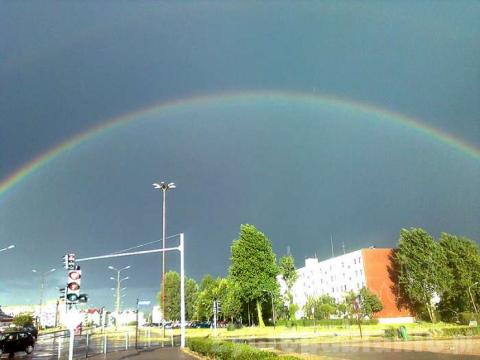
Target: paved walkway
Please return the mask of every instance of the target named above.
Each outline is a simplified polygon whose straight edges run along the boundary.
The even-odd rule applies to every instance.
[[[197,360],[198,358],[192,356],[185,353],[179,348],[157,348],[155,349],[148,349],[136,351],[121,351],[109,353],[106,355],[98,355],[90,357],[88,359],[101,360]]]

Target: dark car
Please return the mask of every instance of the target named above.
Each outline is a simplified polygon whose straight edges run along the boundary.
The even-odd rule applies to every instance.
[[[27,354],[31,354],[33,351],[35,343],[35,339],[33,335],[26,331],[16,331],[12,332],[8,332],[0,334],[0,356],[4,353],[13,354],[16,352],[23,351],[27,353]]]
[[[31,325],[26,325],[20,330],[25,331],[31,333],[34,337],[36,340],[38,337],[38,330],[35,326]]]

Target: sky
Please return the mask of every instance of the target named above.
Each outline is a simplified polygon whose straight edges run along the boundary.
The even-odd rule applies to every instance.
[[[15,243],[15,249],[0,253],[0,304],[38,303],[40,278],[30,270],[59,269],[48,276],[46,299],[54,299],[67,278],[60,257],[71,251],[79,257],[102,255],[160,239],[162,228],[161,193],[154,191],[151,183],[161,181],[176,182],[177,188],[167,194],[167,235],[185,233],[187,275],[199,281],[206,273],[224,277],[228,271],[230,246],[243,222],[253,224],[270,238],[278,258],[290,249],[300,267],[306,257],[329,258],[332,238],[336,254],[369,246],[394,247],[401,228],[422,227],[436,237],[445,231],[480,240],[480,46],[480,3],[473,1],[373,1],[157,2],[151,1],[3,2],[0,10],[0,185],[29,163],[74,137],[78,141],[0,192],[0,248]],[[109,265],[127,267],[125,306],[132,306],[137,298],[153,301],[160,282],[161,262],[159,254],[83,263],[82,289],[90,295],[90,306],[113,306]],[[167,254],[167,268],[179,271],[178,253]],[[115,125],[95,134],[92,128]]]

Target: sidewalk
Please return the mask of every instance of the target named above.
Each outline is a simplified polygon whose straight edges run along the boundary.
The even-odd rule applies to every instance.
[[[166,348],[147,349],[141,350],[121,351],[109,353],[105,355],[98,355],[90,357],[88,359],[103,360],[197,360],[197,358],[192,356],[185,353],[179,348],[175,348],[165,347]]]

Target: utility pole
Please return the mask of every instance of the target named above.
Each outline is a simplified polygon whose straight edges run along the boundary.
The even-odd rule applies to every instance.
[[[57,270],[53,268],[41,274],[40,273],[41,278],[40,293],[39,314],[39,320],[40,326],[42,321],[43,305],[44,290],[46,286],[46,280],[47,276]],[[33,268],[32,272],[37,274],[39,272]]]
[[[184,245],[184,233],[179,234],[180,239],[178,247],[164,248],[151,250],[139,251],[124,253],[111,254],[99,256],[89,257],[75,260],[78,262],[81,262],[111,258],[140,255],[169,251],[179,251],[180,255],[180,308],[181,326],[180,330],[181,344],[180,343],[181,348],[185,348],[185,323],[186,325],[185,316],[185,287],[184,254],[185,250]]]
[[[330,234],[331,247],[332,257],[332,258],[334,257],[334,253],[333,240],[332,234]]]

